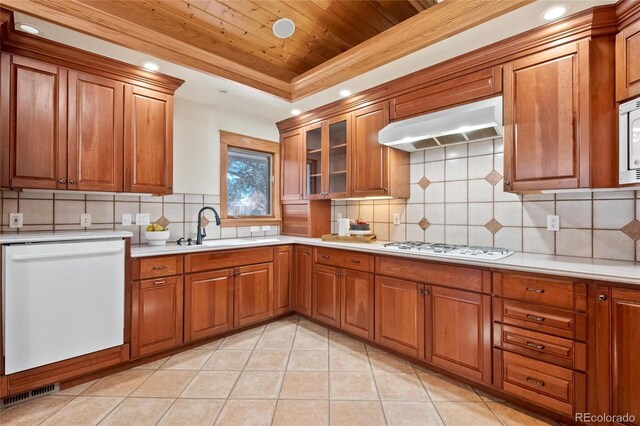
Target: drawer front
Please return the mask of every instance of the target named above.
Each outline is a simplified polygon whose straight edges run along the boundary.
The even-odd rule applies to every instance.
[[[494,273],[494,293],[499,296],[507,298],[515,299],[526,302],[536,303],[563,308],[572,309],[576,308],[576,295],[573,281],[567,280],[557,280],[525,275]],[[585,301],[580,301],[579,305],[582,306],[586,305],[586,293],[580,294],[580,298],[584,297]]]
[[[179,275],[183,273],[183,256],[164,256],[162,257],[153,257],[137,259],[134,261],[133,280],[142,280],[166,276]]]
[[[575,374],[579,374],[567,369],[508,352],[503,352],[502,377],[503,389],[512,394],[567,415],[572,415],[574,410],[575,390]]]
[[[586,344],[525,329],[504,324],[494,323],[494,341],[495,345],[513,352],[543,361],[569,368],[574,368],[582,371],[586,371]]]
[[[586,315],[522,302],[518,302],[499,298],[494,299],[494,319],[510,325],[513,325],[535,331],[551,334],[562,337],[573,339],[586,340]]]
[[[491,278],[490,273],[483,274],[483,270],[454,266],[444,265],[420,261],[415,261],[398,258],[378,256],[376,260],[376,272],[381,275],[418,282],[480,292],[490,292],[490,284]]]
[[[245,265],[270,262],[273,261],[273,247],[261,247],[252,249],[216,251],[187,255],[185,262],[185,268],[188,273],[229,268]]]
[[[315,248],[315,262],[321,264],[368,272],[373,272],[374,268],[374,257],[368,254],[350,251],[321,248]]]

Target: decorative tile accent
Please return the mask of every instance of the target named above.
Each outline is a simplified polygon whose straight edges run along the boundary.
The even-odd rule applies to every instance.
[[[161,216],[156,222],[158,224],[164,227],[166,227],[171,223],[165,216]]]
[[[640,221],[634,219],[622,228],[622,232],[635,241],[636,241],[640,240]]]
[[[487,175],[484,179],[488,182],[493,186],[494,186],[498,183],[499,183],[503,176],[494,169]]]
[[[423,190],[427,188],[430,184],[431,183],[427,178],[423,176],[418,183],[418,184]]]
[[[206,227],[210,222],[210,220],[203,215],[200,222],[202,227]]]
[[[503,225],[494,218],[491,219],[491,220],[484,225],[486,229],[488,229],[492,234],[496,234],[499,230],[503,228]]]
[[[424,230],[425,230],[431,225],[429,221],[427,219],[423,217],[418,223],[419,226]]]

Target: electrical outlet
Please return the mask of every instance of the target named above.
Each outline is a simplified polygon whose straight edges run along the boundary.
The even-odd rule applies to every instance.
[[[132,225],[132,218],[131,214],[122,214],[122,220],[121,222],[123,226],[128,226]]]
[[[137,214],[136,215],[136,225],[140,225],[144,226],[145,225],[149,225],[150,221],[150,216],[149,214],[145,214],[139,213]]]
[[[9,226],[11,228],[22,228],[23,226],[23,213],[10,213],[10,217]]]
[[[396,225],[400,225],[400,213],[394,213],[393,216],[393,224]]]
[[[556,215],[547,215],[547,230],[556,232],[560,230],[560,216]]]
[[[251,230],[249,230],[253,233],[256,232],[260,232],[260,227],[258,226],[251,226]]]
[[[342,213],[337,213],[337,220],[339,220],[343,218],[343,217]]]
[[[83,213],[80,217],[80,226],[83,227],[90,227],[91,225],[91,214],[87,213]]]

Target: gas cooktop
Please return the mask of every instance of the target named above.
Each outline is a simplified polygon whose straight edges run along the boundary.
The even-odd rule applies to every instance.
[[[439,243],[422,242],[414,241],[406,241],[404,242],[385,243],[383,247],[394,250],[402,250],[427,254],[436,256],[457,258],[487,260],[498,260],[509,256],[515,252],[509,249],[494,247],[476,246],[458,245]]]

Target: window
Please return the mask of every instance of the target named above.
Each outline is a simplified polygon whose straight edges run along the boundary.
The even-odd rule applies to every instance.
[[[222,226],[238,226],[279,224],[279,196],[278,192],[279,184],[279,143],[221,131],[221,216],[223,220]]]

